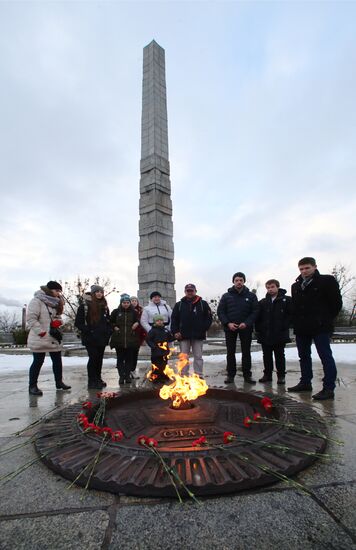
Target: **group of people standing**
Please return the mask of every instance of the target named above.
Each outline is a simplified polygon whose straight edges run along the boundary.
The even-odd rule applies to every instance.
[[[298,263],[300,274],[293,286],[290,297],[276,279],[269,279],[265,284],[267,292],[265,297],[258,302],[257,296],[245,286],[246,278],[243,272],[236,272],[232,278],[233,286],[222,296],[218,306],[217,313],[224,329],[227,352],[227,375],[225,383],[233,384],[236,373],[236,346],[238,336],[241,344],[243,377],[247,384],[254,384],[251,368],[251,343],[254,328],[263,351],[264,373],[258,382],[265,383],[271,382],[275,362],[278,384],[285,385],[285,346],[290,340],[289,333],[290,327],[294,328],[300,362],[301,374],[300,382],[287,390],[291,392],[312,392],[312,375],[311,346],[314,341],[324,369],[323,389],[312,397],[320,400],[333,399],[337,372],[330,345],[333,322],[343,305],[338,284],[333,276],[319,274],[314,257],[304,257]],[[184,288],[184,297],[175,304],[172,310],[158,291],[151,292],[149,304],[142,309],[137,297],[122,293],[119,306],[110,313],[104,294],[104,289],[99,285],[93,285],[78,308],[75,323],[88,354],[87,372],[89,389],[103,389],[107,384],[102,378],[102,366],[105,348],[108,344],[116,350],[119,384],[130,384],[135,375],[140,346],[146,341],[151,349],[151,360],[155,368],[151,380],[155,382],[165,382],[167,378],[164,372],[167,361],[169,342],[178,339],[182,353],[193,354],[193,369],[199,376],[203,376],[203,343],[212,321],[212,313],[208,303],[199,296],[195,285],[189,282]],[[33,352],[33,362],[30,369],[29,390],[31,394],[42,395],[42,391],[36,385],[46,352],[50,352],[57,389],[67,390],[71,388],[62,381],[60,318],[63,308],[62,287],[55,281],[50,281],[35,294],[29,305],[27,319],[30,330],[28,342]],[[188,364],[182,372],[187,374]]]

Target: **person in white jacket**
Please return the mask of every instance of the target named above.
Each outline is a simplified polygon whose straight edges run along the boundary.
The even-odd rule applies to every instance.
[[[38,396],[43,395],[43,392],[38,388],[37,383],[40,371],[45,359],[46,352],[49,352],[52,362],[52,366],[57,390],[69,390],[71,387],[63,383],[62,376],[62,360],[61,356],[62,346],[61,344],[62,336],[58,328],[62,325],[61,314],[63,311],[63,298],[61,297],[62,287],[57,281],[49,281],[46,286],[41,286],[39,291],[35,292],[34,297],[29,303],[27,311],[27,325],[29,329],[28,341],[27,342],[29,347],[33,353],[33,361],[30,368],[29,375],[29,393]]]
[[[150,303],[144,307],[141,317],[140,322],[141,325],[147,333],[150,331],[153,325],[153,319],[154,315],[158,314],[163,316],[164,324],[165,327],[170,328],[171,317],[172,313],[171,307],[163,300],[161,295],[159,291],[155,291],[150,294]]]

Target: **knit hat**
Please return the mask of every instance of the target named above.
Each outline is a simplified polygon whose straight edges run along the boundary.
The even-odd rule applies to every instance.
[[[58,282],[54,281],[49,281],[46,286],[47,286],[48,289],[53,290],[58,290],[62,291],[62,287]]]
[[[125,293],[121,295],[120,300],[120,304],[124,302],[130,302],[130,295],[129,295],[126,293]]]
[[[101,292],[104,293],[104,288],[101,286],[97,284],[95,284],[91,286],[91,294],[93,294],[97,292]]]
[[[139,301],[137,297],[136,296],[132,296],[131,295],[130,300],[136,299],[135,300]]]
[[[151,299],[156,296],[162,297],[161,293],[157,291],[153,291],[150,295],[150,299]]]
[[[163,315],[159,314],[155,314],[153,317],[153,322],[155,323],[157,323],[155,322],[159,320],[164,321],[164,319]]]
[[[232,282],[234,282],[234,279],[237,277],[243,278],[244,282],[246,282],[246,277],[244,273],[240,272],[236,272],[233,276],[232,278]]]

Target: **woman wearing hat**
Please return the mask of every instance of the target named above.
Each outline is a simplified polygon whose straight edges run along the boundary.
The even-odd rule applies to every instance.
[[[136,330],[139,325],[138,316],[132,305],[128,294],[122,294],[119,307],[112,311],[110,318],[114,330],[110,342],[110,347],[115,348],[117,356],[117,367],[119,374],[119,384],[131,384],[131,372],[133,368],[139,345],[139,337]]]
[[[147,334],[143,327],[142,327],[140,323],[136,329],[136,331],[139,337],[139,345],[135,351],[136,351],[132,368],[132,372],[131,374],[132,378],[138,379],[139,377],[135,375],[135,372],[137,365],[139,350],[145,341]],[[132,305],[137,314],[138,321],[140,321],[142,315],[143,309],[139,302],[138,298],[135,296],[130,296],[131,305]]]
[[[102,367],[105,348],[109,341],[112,330],[111,331],[110,317],[107,302],[104,296],[104,288],[96,284],[91,286],[90,293],[85,293],[83,302],[78,309],[75,321],[75,326],[80,330],[82,342],[87,350],[89,359],[87,364],[88,382],[88,389],[101,389],[107,385],[102,379]]]
[[[158,314],[163,316],[164,324],[165,327],[170,328],[170,323],[172,311],[169,305],[163,300],[161,294],[157,291],[153,291],[150,296],[150,303],[144,307],[141,318],[141,324],[145,331],[148,333],[151,329],[153,325],[153,319],[154,315]]]
[[[62,288],[58,282],[54,281],[49,281],[46,286],[41,286],[39,290],[35,292],[34,297],[29,303],[27,311],[27,323],[29,330],[28,341],[28,345],[33,353],[33,361],[29,373],[29,393],[33,395],[43,395],[43,392],[38,388],[37,384],[40,371],[45,359],[46,352],[49,352],[52,362],[52,366],[57,390],[69,390],[71,387],[63,383],[62,376],[62,363],[61,352],[62,348],[61,344],[62,336],[58,328],[62,325],[61,315],[63,311],[64,302],[61,296]]]

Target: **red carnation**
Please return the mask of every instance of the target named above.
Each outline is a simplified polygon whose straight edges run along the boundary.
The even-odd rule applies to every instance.
[[[137,443],[141,445],[148,445],[148,441],[149,439],[148,437],[144,435],[140,435],[137,439]]]
[[[97,398],[101,398],[103,394],[102,392],[97,392],[96,396]]]
[[[113,430],[109,427],[104,427],[101,429],[102,433],[106,433],[111,436],[113,432]]]
[[[204,445],[207,441],[206,437],[204,436],[202,436],[192,442],[192,446],[197,446]]]
[[[53,328],[57,328],[57,329],[62,325],[62,321],[58,319],[54,319],[56,320],[51,321],[50,326]]]
[[[248,416],[244,418],[243,422],[244,426],[248,428],[251,427],[252,421],[250,417]]]
[[[262,418],[260,413],[259,412],[255,412],[257,413],[254,413],[253,419],[254,421],[258,421],[262,419],[260,418]]]
[[[233,432],[227,431],[223,433],[223,440],[225,444],[229,443],[235,439],[236,437],[236,436]]]
[[[268,412],[273,408],[273,404],[271,399],[269,397],[265,397],[261,400],[261,404],[264,409]]]
[[[124,436],[123,432],[120,430],[118,430],[111,433],[111,439],[114,441],[121,441]]]
[[[91,401],[87,401],[82,403],[82,408],[85,409],[91,409],[93,405]]]
[[[148,446],[152,447],[156,447],[158,446],[158,442],[157,440],[153,438],[149,438],[148,441]]]

